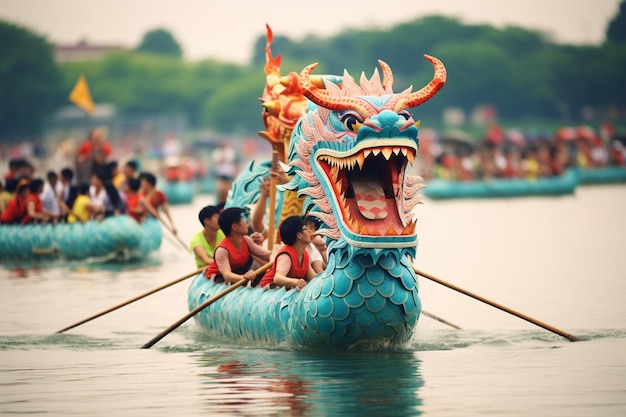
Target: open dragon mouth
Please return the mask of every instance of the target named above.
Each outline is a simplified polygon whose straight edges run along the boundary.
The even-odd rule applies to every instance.
[[[368,143],[362,143],[348,154],[332,152],[318,154],[317,160],[333,189],[337,205],[341,211],[341,217],[345,226],[355,234],[373,236],[396,236],[414,234],[415,222],[406,223],[404,212],[404,194],[403,190],[405,170],[408,163],[412,165],[418,150],[413,143],[401,139],[395,140],[384,139],[385,146],[381,146],[381,140],[373,140]]]

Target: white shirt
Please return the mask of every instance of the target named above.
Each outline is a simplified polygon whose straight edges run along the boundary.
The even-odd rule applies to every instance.
[[[319,251],[313,244],[314,243],[311,243],[307,246],[306,251],[307,251],[309,255],[309,259],[311,264],[316,261],[319,261],[323,263],[323,259],[322,256]]]
[[[42,201],[43,209],[53,215],[60,215],[60,208],[58,203],[56,190],[53,188],[49,182],[45,182],[43,190],[39,197]]]
[[[92,185],[89,190],[90,197],[91,203],[92,203],[101,207],[105,207],[105,200],[107,197],[106,189],[102,188],[99,193],[96,193],[96,188]]]
[[[235,162],[236,157],[235,150],[229,146],[225,148],[219,148],[213,151],[211,155],[212,161],[214,165],[215,172],[218,176],[233,177],[235,176],[237,168]]]

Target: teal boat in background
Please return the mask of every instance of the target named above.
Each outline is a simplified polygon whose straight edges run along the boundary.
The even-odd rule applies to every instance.
[[[161,244],[162,232],[161,224],[155,218],[147,218],[141,225],[127,215],[119,215],[106,218],[100,222],[92,220],[85,223],[68,223],[40,225],[0,225],[0,261],[44,259],[49,260],[59,259],[70,260],[100,259],[119,257],[126,259],[142,258],[151,252],[158,250]]]
[[[578,169],[579,180],[581,185],[594,185],[607,184],[626,183],[626,167],[615,166],[606,167],[589,169]]]
[[[573,194],[579,182],[579,176],[577,170],[567,169],[562,175],[532,180],[518,178],[512,179],[495,179],[475,181],[453,181],[438,179],[428,180],[422,192],[426,197],[436,200],[447,199],[480,198],[506,198],[536,196],[556,196]]]
[[[158,187],[165,194],[170,205],[175,205],[188,204],[192,202],[196,189],[196,184],[192,181],[168,181],[164,179],[158,180]]]
[[[207,195],[214,194],[217,190],[217,181],[214,175],[207,174],[201,177],[196,178],[195,183],[196,181],[196,187],[197,193],[203,195]]]

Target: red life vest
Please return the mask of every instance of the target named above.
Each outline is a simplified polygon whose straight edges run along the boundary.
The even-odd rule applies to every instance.
[[[25,198],[24,203],[24,216],[22,219],[22,224],[28,224],[32,219],[28,214],[27,206],[30,201],[35,202],[35,212],[40,213],[43,211],[43,206],[42,202],[37,194],[31,193]]]
[[[227,249],[229,256],[229,262],[231,267],[231,271],[238,274],[243,274],[247,272],[252,264],[252,258],[249,251],[248,245],[245,239],[242,240],[242,246],[241,250],[237,249],[227,236],[217,245],[215,252],[221,247]],[[217,262],[213,262],[205,269],[205,277],[210,278],[211,276],[220,274],[218,267]]]
[[[304,251],[301,265],[298,265],[298,257],[294,247],[289,245],[285,245],[277,252],[276,259],[280,256],[285,253],[289,255],[291,259],[291,266],[287,276],[294,278],[306,280],[310,265],[308,252]],[[261,288],[273,282],[276,271],[276,261],[267,273],[263,277],[260,283]]]
[[[127,214],[138,222],[142,222],[145,216],[144,212],[140,213],[134,212],[133,209],[139,208],[140,195],[137,193],[128,193],[126,196],[128,209]]]
[[[16,194],[9,202],[6,207],[0,218],[0,223],[4,223],[8,224],[15,223],[20,223],[26,213],[26,199],[21,200]]]

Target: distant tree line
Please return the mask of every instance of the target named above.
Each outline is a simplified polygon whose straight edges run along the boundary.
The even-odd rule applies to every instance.
[[[338,73],[347,68],[354,77],[364,69],[369,76],[380,58],[388,63],[394,71],[396,90],[412,85],[417,89],[428,81],[433,71],[422,57],[425,53],[443,60],[448,72],[448,83],[436,99],[422,106],[419,111],[430,117],[438,117],[444,107],[455,106],[469,112],[478,104],[493,104],[503,118],[558,118],[565,111],[575,118],[580,117],[580,110],[586,106],[598,107],[625,106],[626,77],[622,75],[626,64],[626,24],[610,24],[613,36],[603,46],[564,46],[553,43],[543,33],[515,27],[499,29],[486,25],[466,25],[453,18],[432,16],[399,25],[389,30],[363,31],[346,31],[332,38],[309,38],[297,43],[279,35],[274,41],[275,49],[285,56],[304,61],[320,61],[319,72]],[[263,61],[264,38],[258,38],[252,61],[257,64]],[[616,19],[626,20],[626,6],[622,5],[622,12]]]
[[[546,34],[517,27],[497,28],[487,25],[467,25],[454,18],[431,16],[398,25],[388,30],[347,30],[332,38],[310,37],[298,42],[282,36],[274,36],[272,51],[283,55],[282,72],[299,71],[311,62],[320,62],[317,73],[341,74],[345,67],[356,79],[363,70],[369,78],[380,58],[390,65],[394,73],[396,92],[411,85],[416,89],[426,84],[432,75],[430,64],[421,57],[426,53],[443,60],[448,72],[448,84],[436,98],[415,110],[418,119],[440,121],[443,108],[453,106],[469,112],[482,103],[496,107],[500,117],[511,120],[527,118],[560,119],[567,115],[577,122],[583,108],[626,108],[626,77],[622,74],[626,64],[626,3],[622,3],[620,11],[607,27],[607,41],[600,46],[572,46],[555,44]],[[111,53],[96,61],[55,63],[51,47],[45,39],[27,29],[0,21],[0,75],[3,80],[0,90],[0,139],[36,133],[45,118],[60,106],[68,105],[67,96],[79,74],[85,74],[96,103],[112,103],[122,112],[132,115],[174,113],[184,114],[193,127],[206,127],[222,132],[254,133],[262,128],[258,99],[264,86],[265,36],[257,38],[250,64],[244,66],[213,60],[189,62],[182,59],[182,49],[168,31],[159,29],[147,33],[137,50]]]

